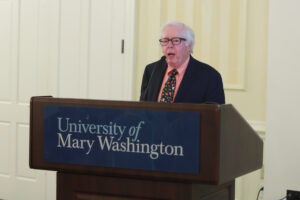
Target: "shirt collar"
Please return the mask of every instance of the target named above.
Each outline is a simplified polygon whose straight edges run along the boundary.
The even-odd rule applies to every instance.
[[[186,69],[188,65],[190,58],[190,56],[188,56],[188,57],[184,62],[183,64],[178,67],[175,68],[168,65],[167,70],[167,74],[168,74],[174,69],[176,69],[179,75],[180,75],[185,72]]]

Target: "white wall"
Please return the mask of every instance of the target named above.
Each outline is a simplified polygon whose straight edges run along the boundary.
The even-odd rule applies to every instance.
[[[299,124],[300,118],[299,116],[300,110],[299,104],[300,100],[300,63],[299,59],[300,55],[300,28],[299,24],[300,14],[299,10],[300,4],[300,0],[287,0],[283,1],[277,0],[272,0],[269,4],[269,55],[267,91],[267,127],[265,149],[265,186],[264,199],[269,200],[275,200],[284,197],[287,189],[300,190],[300,128]]]
[[[132,100],[133,76],[133,62],[134,16],[135,0],[0,0],[0,199],[11,200],[54,200],[56,196],[56,182],[55,173],[44,170],[29,169],[29,105],[31,96],[44,95],[52,95],[56,97],[89,98],[95,99]],[[121,53],[121,40],[125,39],[125,52]]]

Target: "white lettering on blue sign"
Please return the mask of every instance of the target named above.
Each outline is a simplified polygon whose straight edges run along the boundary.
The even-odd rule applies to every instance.
[[[183,112],[132,110],[93,108],[65,107],[57,106],[44,106],[44,161],[49,162],[95,166],[145,170],[195,174],[199,172],[200,113]]]
[[[87,151],[86,154],[88,155],[90,152],[94,144],[94,140],[80,139],[75,139],[77,138],[72,139],[72,134],[69,133],[64,139],[61,133],[57,133],[58,135],[58,142],[57,147],[69,148],[72,149],[86,149],[87,147]]]
[[[119,124],[111,122],[108,124],[85,124],[80,120],[79,119],[77,123],[75,122],[70,122],[70,118],[67,118],[57,117],[58,121],[58,129],[60,132],[67,133],[65,132],[72,133],[83,133],[98,134],[114,136],[118,136],[118,140],[121,140],[127,127],[125,126],[117,125]],[[140,122],[137,128],[139,130],[141,128],[141,124],[145,122],[142,122],[144,121]],[[137,132],[135,137],[135,141],[138,136],[138,130]]]
[[[102,136],[97,136],[99,141],[100,148],[101,150],[114,151],[121,152],[134,153],[149,154],[149,155],[151,159],[157,159],[160,155],[177,156],[184,156],[183,149],[183,147],[181,146],[165,145],[161,142],[160,144],[155,144],[139,143],[138,139],[136,143],[131,142],[129,137],[126,138],[126,142],[120,142],[114,141],[114,137],[110,136],[110,138],[106,137],[102,139]]]
[[[78,149],[85,150],[85,154],[88,155],[93,147],[95,140],[89,139],[82,139],[74,138],[73,134],[79,133],[92,134],[96,134],[98,139],[99,145],[98,145],[101,151],[106,150],[106,151],[121,152],[132,153],[145,154],[149,154],[149,157],[154,160],[160,157],[160,155],[171,156],[184,156],[184,150],[183,146],[166,145],[162,142],[159,144],[155,144],[141,143],[138,139],[139,134],[142,127],[145,123],[144,121],[140,121],[137,126],[131,126],[128,130],[128,137],[124,138],[127,141],[121,141],[121,140],[125,134],[126,126],[122,126],[112,122],[108,124],[86,124],[79,120],[76,122],[71,122],[70,118],[57,117],[58,123],[58,127],[59,133],[57,133],[58,139],[57,147],[60,148]]]

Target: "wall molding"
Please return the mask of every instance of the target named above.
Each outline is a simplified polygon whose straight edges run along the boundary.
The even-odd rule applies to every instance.
[[[248,122],[251,126],[258,134],[263,140],[265,140],[266,128],[266,122],[264,121],[255,121],[249,120]]]
[[[138,35],[138,42],[143,47],[143,52],[137,52],[137,64],[143,67],[155,59],[148,61],[149,58],[157,58],[157,55],[161,55],[161,50],[155,41],[159,32],[159,27],[164,24],[170,21],[178,21],[183,22],[190,26],[194,31],[195,35],[195,45],[193,55],[196,59],[208,64],[215,68],[221,73],[225,90],[233,90],[246,91],[247,83],[246,73],[247,69],[246,61],[248,16],[248,0],[221,0],[189,0],[184,3],[181,1],[165,0],[167,1],[139,2],[139,7],[143,9],[143,15],[138,16],[140,25],[138,24],[140,31]],[[157,10],[161,11],[155,17],[150,14]],[[144,38],[147,38],[149,42],[143,42]],[[147,31],[150,26],[152,31]],[[139,87],[136,92],[139,93]]]

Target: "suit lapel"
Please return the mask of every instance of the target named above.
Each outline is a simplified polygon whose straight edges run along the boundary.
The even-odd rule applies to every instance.
[[[180,85],[176,96],[174,100],[174,102],[177,102],[182,100],[182,99],[185,95],[184,93],[189,90],[190,87],[189,87],[193,71],[193,62],[194,60],[192,56],[190,56],[190,60],[189,62],[183,78]]]
[[[152,101],[157,101],[158,96],[160,91],[161,86],[165,73],[165,72],[167,68],[167,64],[164,58],[162,58],[161,61],[154,70],[153,73],[151,82],[152,87],[151,92],[149,95],[149,96]]]

